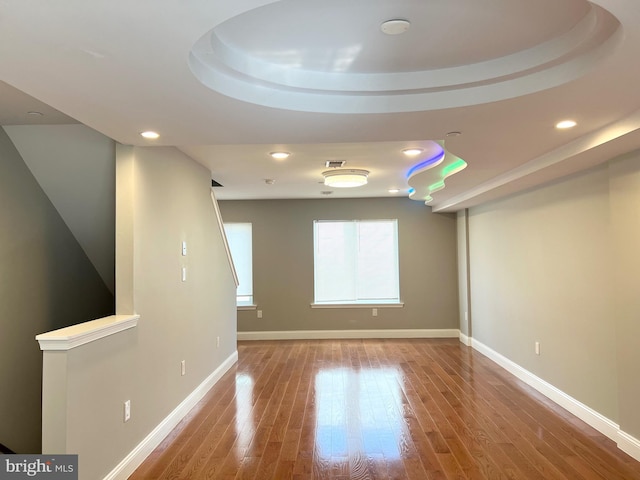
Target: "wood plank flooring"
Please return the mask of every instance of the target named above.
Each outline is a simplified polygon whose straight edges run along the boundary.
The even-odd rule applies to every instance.
[[[138,479],[417,479],[529,479],[640,480],[640,464],[619,450],[614,443],[476,352],[453,339],[264,341],[238,343],[239,361],[129,478]]]

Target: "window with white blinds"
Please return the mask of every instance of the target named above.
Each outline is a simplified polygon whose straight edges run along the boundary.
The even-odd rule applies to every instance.
[[[237,305],[242,306],[253,305],[253,299],[252,259],[252,223],[225,223],[224,228],[239,283],[237,290]]]
[[[314,287],[316,304],[356,304],[399,303],[399,280],[397,220],[387,220],[314,221]]]

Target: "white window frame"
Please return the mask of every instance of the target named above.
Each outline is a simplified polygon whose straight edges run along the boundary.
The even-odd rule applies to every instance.
[[[252,243],[253,231],[251,222],[229,222],[224,224],[225,233],[238,278],[239,284],[237,289],[236,302],[238,309],[251,309],[255,308],[253,287],[253,260]],[[249,231],[248,240],[245,236],[239,243],[237,235],[243,235],[243,229]]]
[[[314,220],[313,227],[314,248],[313,252],[314,260],[314,300],[310,307],[315,308],[362,308],[379,307],[384,308],[403,307],[400,297],[399,259],[398,234],[398,219],[376,219],[374,220]],[[387,272],[395,278],[395,291],[388,291],[389,296],[385,298],[358,298],[358,272],[367,267],[372,267],[371,263],[362,267],[358,264],[357,255],[361,225],[369,223],[391,223],[393,227],[394,250],[390,254],[390,258],[395,262],[391,268],[396,271]],[[323,259],[319,252],[319,228],[322,223],[347,223],[353,225],[355,230],[351,232],[354,236],[348,244],[352,249],[354,271],[352,279],[353,283],[351,290],[356,292],[355,296],[348,297],[336,300],[323,297],[323,293],[318,291],[321,287],[322,279],[320,279]]]

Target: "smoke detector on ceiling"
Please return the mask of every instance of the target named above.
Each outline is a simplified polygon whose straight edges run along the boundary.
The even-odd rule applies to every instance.
[[[406,20],[402,19],[394,19],[383,22],[380,27],[382,32],[388,35],[397,35],[402,34],[408,31],[410,27],[410,22]]]

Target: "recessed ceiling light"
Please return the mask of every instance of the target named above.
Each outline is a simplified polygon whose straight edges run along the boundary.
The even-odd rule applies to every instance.
[[[416,156],[423,152],[423,149],[419,148],[406,148],[408,149],[403,149],[402,152],[403,153],[407,156],[414,157],[412,156]]]
[[[289,152],[270,152],[271,153],[269,155],[273,158],[278,160],[282,160],[287,158],[291,155],[290,154]]]
[[[559,122],[554,126],[558,129],[567,129],[575,127],[578,123],[572,120],[564,120]]]
[[[462,132],[458,131],[451,131],[446,134],[447,137],[454,137],[462,135]]]
[[[402,19],[394,19],[383,22],[380,27],[382,32],[388,35],[397,35],[402,34],[409,30],[410,26],[410,22],[406,20]]]
[[[155,139],[159,138],[160,135],[156,132],[152,131],[145,131],[140,133],[141,136],[147,139]]]
[[[265,179],[265,184],[269,185],[273,185],[275,182],[275,180],[273,179]]]
[[[399,193],[399,189],[389,189],[388,192],[392,194],[394,194]]]
[[[45,115],[41,112],[37,111],[28,111],[27,113],[28,115],[37,116],[42,116]]]

